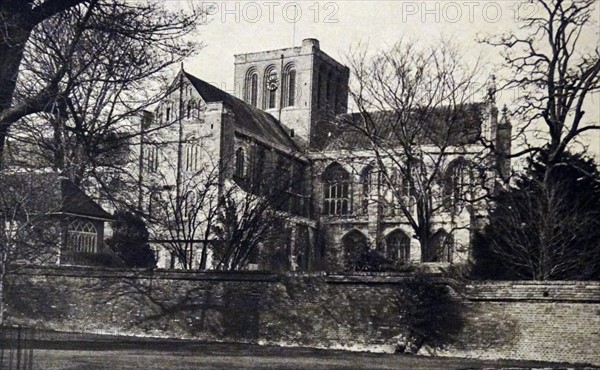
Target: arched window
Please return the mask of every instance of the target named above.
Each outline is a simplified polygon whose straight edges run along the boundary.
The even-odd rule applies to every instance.
[[[68,226],[67,237],[67,244],[69,249],[76,252],[95,253],[97,246],[97,230],[91,221],[75,220]]]
[[[256,107],[258,103],[258,73],[255,68],[250,68],[247,73],[244,84],[244,100],[251,105]]]
[[[284,107],[290,107],[296,105],[296,93],[297,73],[294,64],[290,64],[286,66],[284,74],[284,93],[285,91],[284,100]]]
[[[442,229],[434,234],[432,241],[432,258],[431,262],[452,262],[454,249],[454,240],[451,234]]]
[[[191,190],[186,193],[184,200],[184,210],[183,210],[185,218],[194,217],[195,212],[196,200],[196,193],[192,190]]]
[[[244,148],[239,148],[236,150],[235,159],[235,176],[239,178],[240,179],[244,179],[246,176],[246,160],[245,153],[243,149]]]
[[[350,175],[342,166],[337,163],[335,163],[327,167],[322,176],[323,186],[323,213],[327,215],[345,215],[350,213],[350,188]]]
[[[263,101],[263,109],[271,109],[276,108],[276,102],[278,83],[277,78],[278,80],[277,72],[275,66],[270,66],[265,69],[263,85],[264,98]]]
[[[396,260],[404,262],[409,261],[410,257],[410,238],[403,231],[399,230],[395,230],[389,234],[385,239],[386,245],[386,257],[391,260],[396,261]]]
[[[471,178],[468,167],[467,161],[463,158],[458,158],[450,163],[445,174],[445,187],[444,191],[445,199],[445,205],[455,210],[459,205],[461,200],[464,200],[467,195],[471,182]]]
[[[408,205],[402,202],[406,199],[403,198],[403,177],[401,171],[390,169],[386,176],[383,172],[380,177],[382,201],[382,205],[384,214],[390,216],[398,216],[402,214],[402,208]]]
[[[358,261],[362,254],[366,253],[368,250],[368,244],[366,236],[358,230],[352,230],[345,235],[342,239],[342,244],[344,255],[344,259],[348,267],[354,270],[357,261]]]

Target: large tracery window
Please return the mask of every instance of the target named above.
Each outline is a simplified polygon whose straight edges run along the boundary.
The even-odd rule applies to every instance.
[[[464,200],[467,196],[468,190],[471,184],[471,177],[468,168],[468,162],[462,158],[458,158],[450,163],[446,172],[445,181],[445,200],[446,204],[449,208],[456,209],[462,200]]]
[[[258,73],[255,68],[251,68],[246,75],[244,86],[244,100],[248,103],[255,107],[258,105]]]
[[[323,194],[323,213],[327,215],[346,215],[350,213],[350,175],[341,165],[334,163],[328,167],[322,175],[324,196]]]
[[[97,246],[97,230],[91,221],[75,220],[69,225],[67,233],[67,244],[69,249],[76,252],[95,253]]]

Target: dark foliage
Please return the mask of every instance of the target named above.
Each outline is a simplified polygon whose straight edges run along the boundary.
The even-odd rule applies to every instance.
[[[398,337],[398,352],[407,353],[416,353],[424,344],[434,348],[441,348],[453,342],[464,326],[465,320],[466,308],[460,299],[452,296],[450,288],[439,282],[433,281],[431,277],[421,273],[417,273],[405,281],[397,288],[396,297],[396,303],[400,325],[408,329]]]
[[[560,162],[555,164],[547,171],[547,156],[543,153],[531,161],[527,172],[519,177],[514,186],[500,192],[489,216],[489,224],[475,237],[473,250],[475,262],[472,272],[475,278],[492,279],[576,280],[600,279],[600,174],[594,161],[581,155],[567,153]]]
[[[156,266],[156,260],[154,254],[148,243],[149,233],[143,220],[139,217],[129,212],[116,212],[115,219],[112,224],[113,232],[113,236],[106,241],[107,245],[114,251],[116,255],[124,261],[128,267],[141,268],[151,268]]]
[[[359,271],[383,272],[386,271],[394,271],[395,269],[394,263],[377,252],[373,250],[369,250],[362,253],[349,263],[348,270]]]

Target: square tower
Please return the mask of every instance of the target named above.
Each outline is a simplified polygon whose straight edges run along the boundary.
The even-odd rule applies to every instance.
[[[296,47],[235,55],[235,65],[234,80],[236,97],[271,114],[287,127],[292,137],[305,149],[311,144],[317,122],[347,112],[348,104],[348,91],[349,69],[320,50],[319,40],[313,39],[304,39],[300,47]]]

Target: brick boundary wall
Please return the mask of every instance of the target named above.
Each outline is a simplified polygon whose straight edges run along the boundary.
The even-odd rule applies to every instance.
[[[136,271],[78,267],[24,267],[11,276],[7,294],[8,322],[58,330],[237,342],[392,352],[396,347],[395,337],[405,329],[399,326],[394,300],[396,289],[410,275],[386,274],[275,274],[256,272],[219,273],[157,270],[153,271]],[[419,354],[496,359],[505,358],[595,364],[600,366],[600,282],[536,282],[526,281],[461,283],[439,277],[439,282],[449,285],[464,304],[465,324],[455,343],[443,349],[424,347]]]

